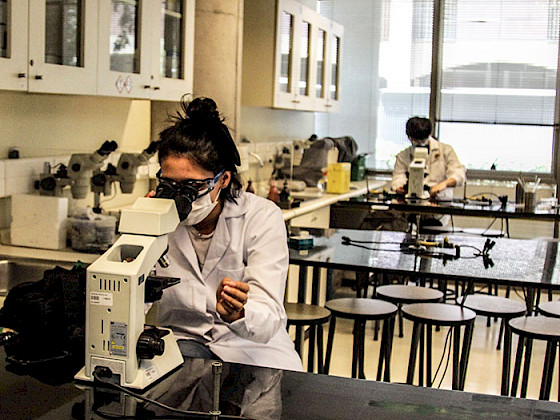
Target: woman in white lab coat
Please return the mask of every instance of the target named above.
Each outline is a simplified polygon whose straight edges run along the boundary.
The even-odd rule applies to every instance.
[[[236,168],[240,163],[239,154],[227,127],[223,124],[214,101],[208,98],[198,98],[189,103],[183,102],[183,113],[179,113],[173,125],[161,132],[159,145],[160,181],[156,194],[174,198],[182,221],[174,233],[169,235],[169,266],[165,269],[158,268],[157,274],[181,278],[180,283],[165,290],[159,304],[158,324],[172,329],[184,356],[211,358],[219,358],[225,361],[292,370],[302,370],[301,362],[286,329],[286,315],[283,304],[288,265],[288,252],[285,226],[280,209],[272,202],[249,193],[242,192],[240,178]]]
[[[414,148],[419,147],[428,147],[428,158],[426,164],[426,176],[423,182],[429,187],[431,196],[444,201],[450,201],[453,197],[453,187],[463,185],[466,178],[465,168],[460,162],[453,148],[449,145],[440,142],[431,136],[432,126],[428,119],[419,117],[412,117],[406,123],[406,133],[412,145],[400,152],[397,156],[392,177],[392,189],[398,193],[405,193],[405,186],[408,181],[407,174],[408,168],[414,157]]]

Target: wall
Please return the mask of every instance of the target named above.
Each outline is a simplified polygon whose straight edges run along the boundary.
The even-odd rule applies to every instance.
[[[342,45],[341,74],[340,85],[341,109],[340,113],[317,113],[316,117],[317,129],[317,134],[322,137],[327,136],[335,137],[347,135],[353,136],[358,143],[360,153],[371,152],[370,159],[375,159],[374,152],[374,137],[377,130],[376,121],[376,113],[378,98],[374,93],[378,91],[378,50],[371,47],[379,44],[379,33],[382,1],[360,0],[321,0],[321,13],[338,23],[344,26],[344,35]]]
[[[0,92],[0,126],[1,130],[0,141],[0,158],[5,158],[10,147],[14,146],[19,149],[21,157],[51,156],[79,152],[87,153],[96,150],[106,139],[114,139],[119,145],[119,150],[126,151],[141,150],[149,144],[150,110],[150,102],[146,100],[136,100],[102,97],[30,94],[15,92]]]
[[[0,92],[0,130],[0,198],[0,219],[0,228],[7,228],[10,223],[10,195],[14,193],[33,193],[33,183],[43,171],[43,163],[48,162],[53,166],[58,163],[67,164],[71,153],[91,153],[98,149],[105,140],[115,140],[120,148],[109,158],[115,165],[118,159],[118,152],[134,152],[143,150],[150,143],[150,102],[145,100],[81,96],[28,94],[16,92]],[[116,206],[130,203],[138,196],[143,196],[148,189],[146,175],[130,195],[117,194],[105,207]],[[21,160],[7,160],[8,149],[15,147],[19,150]],[[93,205],[93,197],[91,193],[87,198],[73,202],[73,206]],[[143,173],[147,174],[147,167]]]

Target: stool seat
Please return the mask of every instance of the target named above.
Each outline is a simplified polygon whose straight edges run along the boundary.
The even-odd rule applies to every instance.
[[[412,286],[397,284],[393,285],[388,285],[378,286],[376,292],[379,297],[394,303],[410,304],[411,303],[420,303],[439,302],[443,297],[443,292],[439,290],[426,287]]]
[[[463,302],[463,306],[476,312],[477,314],[485,316],[492,316],[504,318],[509,318],[518,317],[524,315],[526,311],[526,304],[507,298],[498,296],[483,294],[470,294],[465,297],[460,295],[456,300],[459,305]]]
[[[455,305],[440,303],[415,303],[402,306],[402,309],[404,317],[413,321],[432,325],[449,326],[467,325],[473,322],[476,317],[476,313],[472,310]]]
[[[396,314],[398,309],[396,305],[382,300],[363,298],[340,298],[327,301],[325,305],[332,313],[338,317],[350,319],[358,319],[373,320],[384,319]]]
[[[560,341],[560,319],[545,317],[519,317],[521,318],[516,318],[509,321],[509,325],[513,332],[517,334],[522,335],[529,338],[550,341]]]
[[[538,308],[540,313],[544,315],[549,317],[560,318],[560,301],[551,301],[549,302],[539,303]]]
[[[398,310],[396,305],[382,300],[363,298],[340,298],[327,301],[325,305],[332,313],[330,321],[325,364],[325,371],[328,375],[337,318],[354,319],[352,362],[352,378],[365,379],[364,367],[365,349],[365,329],[366,321],[375,320],[383,320],[383,327],[377,374],[377,381],[381,380],[383,374],[383,381],[390,381],[390,362],[394,324],[394,319]]]
[[[404,317],[414,322],[407,376],[407,383],[412,385],[414,378],[414,372],[416,364],[417,353],[419,350],[418,378],[419,386],[424,384],[424,361],[425,363],[426,385],[432,387],[432,326],[447,326],[451,329],[453,350],[452,369],[452,390],[463,390],[465,381],[472,337],[473,324],[477,314],[468,308],[442,303],[414,303],[402,306],[402,312]],[[461,347],[461,327],[464,327],[463,342]],[[426,341],[426,352],[424,356],[424,341]]]
[[[332,313],[329,310],[321,306],[299,303],[285,303],[284,305],[287,315],[289,324],[294,325],[308,325],[311,323],[323,323],[327,322]]]

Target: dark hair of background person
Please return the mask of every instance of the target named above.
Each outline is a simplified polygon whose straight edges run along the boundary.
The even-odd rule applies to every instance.
[[[170,117],[173,124],[160,132],[158,146],[158,158],[160,165],[167,156],[183,156],[190,159],[206,170],[210,171],[215,175],[224,170],[231,172],[231,181],[227,187],[222,190],[221,195],[227,200],[235,202],[242,188],[241,179],[237,169],[241,162],[238,150],[227,126],[223,123],[224,119],[220,115],[214,100],[202,97],[189,101],[186,94],[181,100],[181,110],[175,115]]]
[[[412,117],[407,121],[406,126],[406,133],[409,138],[416,140],[423,140],[427,138],[431,135],[432,131],[432,125],[429,119],[421,117]]]

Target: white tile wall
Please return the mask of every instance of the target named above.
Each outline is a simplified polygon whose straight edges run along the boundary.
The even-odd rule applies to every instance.
[[[31,193],[35,192],[34,185],[35,181],[39,180],[41,174],[44,170],[44,166],[47,161],[50,165],[54,172],[56,165],[61,164],[67,165],[70,159],[70,155],[65,156],[46,157],[36,158],[8,159],[0,160],[0,197],[7,197],[13,194],[24,193]],[[138,178],[154,177],[159,168],[156,157],[152,157],[148,165],[144,165],[138,168]],[[103,164],[102,169],[104,170],[109,162],[116,166],[120,157],[121,153],[116,152],[111,154]],[[141,152],[131,152],[135,154]]]

